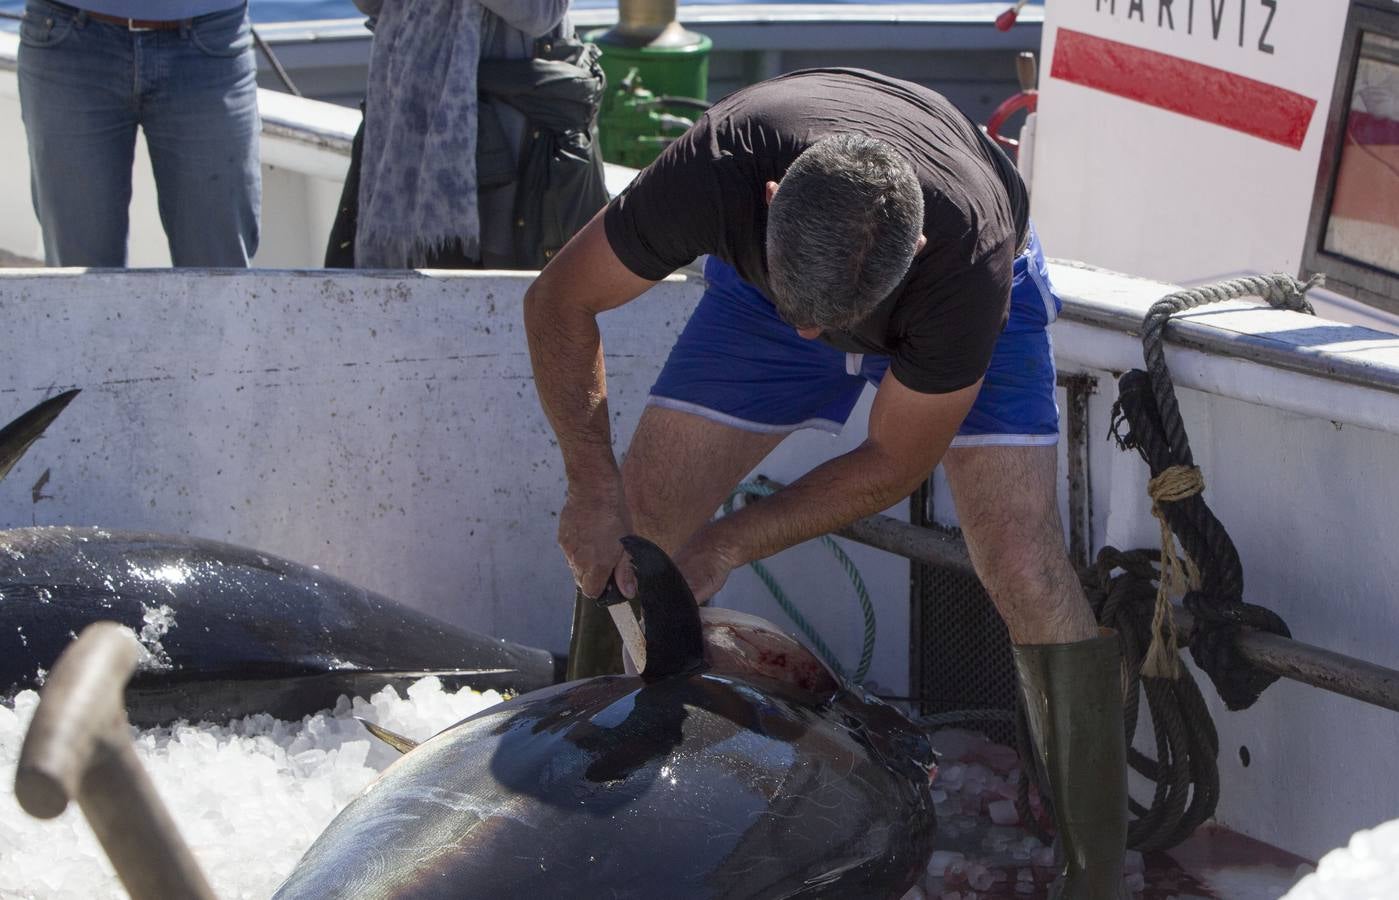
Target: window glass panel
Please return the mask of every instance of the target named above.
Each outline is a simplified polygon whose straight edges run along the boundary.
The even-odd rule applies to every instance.
[[[1362,40],[1324,242],[1325,250],[1399,274],[1399,40],[1367,32]]]

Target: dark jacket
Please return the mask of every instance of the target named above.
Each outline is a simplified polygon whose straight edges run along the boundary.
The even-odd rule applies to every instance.
[[[597,116],[605,85],[596,47],[571,38],[539,38],[534,59],[488,59],[478,63],[477,187],[482,191],[516,181],[510,223],[481,221],[481,230],[507,227],[513,230],[510,256],[500,257],[484,251],[480,264],[488,268],[539,269],[608,201],[596,128]],[[325,265],[329,268],[353,268],[358,206],[359,167],[364,127],[362,121],[354,143],[341,201],[329,236]],[[530,123],[518,158],[497,111],[501,105],[517,109]]]
[[[599,49],[574,39],[540,39],[534,59],[481,60],[478,69],[479,116],[477,158],[478,182],[483,188],[501,177],[517,179],[513,220],[513,256],[507,260],[482,260],[487,268],[541,268],[608,200],[596,130],[597,116],[606,81],[598,63]],[[518,166],[495,121],[494,104],[505,104],[521,112],[530,123]]]

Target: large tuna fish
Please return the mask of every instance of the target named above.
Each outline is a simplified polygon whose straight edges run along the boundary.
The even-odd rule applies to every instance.
[[[333,706],[340,695],[367,696],[387,684],[403,687],[427,674],[439,675],[447,685],[527,691],[555,683],[560,669],[551,653],[466,631],[317,570],[255,550],[190,537],[71,527],[38,527],[0,531],[0,697],[37,685],[67,644],[90,623],[100,620],[118,621],[139,634],[150,655],[131,682],[127,694],[132,722],[146,726],[179,718],[221,720],[263,711],[290,720]],[[71,391],[40,404],[0,431],[0,478],[78,392]]]
[[[130,720],[143,726],[182,718],[220,721],[262,711],[287,720],[334,706],[339,695],[368,696],[389,683],[402,688],[425,675],[438,675],[446,685],[525,692],[556,683],[559,668],[551,653],[461,629],[320,571],[247,548],[189,537],[66,527],[40,527],[0,531],[0,696],[33,685],[75,635],[92,622],[109,619],[134,629],[151,654],[127,687]]]
[[[410,750],[334,820],[279,889],[276,898],[614,898],[898,898],[913,884],[933,847],[935,824],[929,781],[934,759],[925,735],[893,708],[828,679],[808,688],[754,674],[724,674],[705,663],[698,612],[682,577],[658,548],[635,537],[623,540],[637,572],[647,645],[647,667],[640,676],[606,676],[545,688],[479,713]]]

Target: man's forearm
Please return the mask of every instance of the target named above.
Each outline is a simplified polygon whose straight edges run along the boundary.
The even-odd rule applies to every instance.
[[[925,468],[894,460],[878,447],[868,443],[823,464],[770,497],[766,497],[708,525],[698,536],[734,567],[775,554],[787,548],[838,529],[861,518],[882,511],[912,492],[936,463],[935,459]]]
[[[586,483],[599,477],[616,477],[617,469],[611,438],[601,337],[595,317],[591,313],[550,301],[547,297],[532,291],[526,295],[524,313],[528,345],[539,399],[559,442],[569,484]]]

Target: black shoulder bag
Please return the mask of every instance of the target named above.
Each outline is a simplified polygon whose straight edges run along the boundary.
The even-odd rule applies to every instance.
[[[478,184],[482,187],[517,180],[513,220],[514,268],[541,269],[608,201],[597,134],[597,117],[606,84],[598,59],[598,48],[571,35],[536,40],[534,59],[482,59],[478,67],[479,123],[477,149]],[[489,107],[495,103],[510,105],[524,115],[529,122],[520,158],[516,161],[497,119]]]

